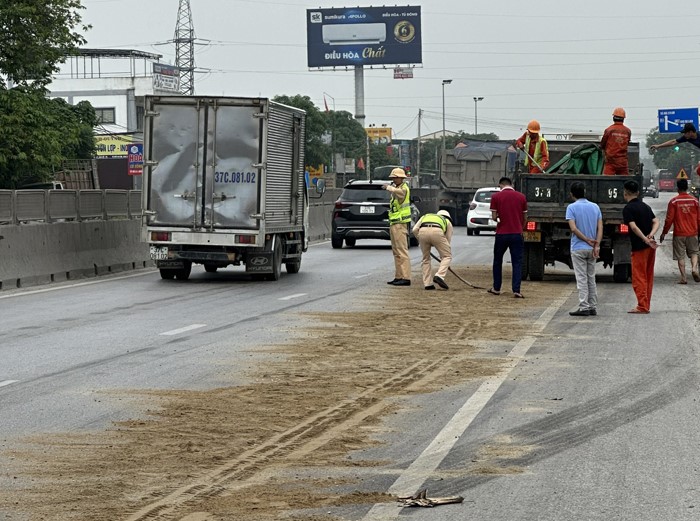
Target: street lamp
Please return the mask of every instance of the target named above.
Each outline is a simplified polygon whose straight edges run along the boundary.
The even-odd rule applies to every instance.
[[[475,137],[478,133],[477,120],[477,104],[478,102],[483,100],[485,98],[483,97],[473,97],[473,98],[475,105],[475,131],[474,133]]]
[[[442,134],[442,150],[443,156],[445,151],[445,85],[450,85],[453,79],[442,80],[442,121],[443,125]],[[440,166],[440,171],[442,174],[442,159],[441,157]]]

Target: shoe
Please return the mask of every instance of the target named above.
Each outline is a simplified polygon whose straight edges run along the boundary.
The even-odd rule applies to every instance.
[[[500,291],[497,291],[493,288],[491,288],[487,290],[487,293],[497,296],[500,295]]]
[[[436,290],[435,286],[433,285],[427,285],[429,286],[425,286],[425,290]]]
[[[513,294],[513,297],[519,299],[523,299],[525,298],[521,293],[517,292]]]
[[[392,280],[387,282],[387,284],[392,285],[399,281],[401,279],[395,278]]]
[[[577,310],[569,312],[570,317],[571,316],[589,316],[591,315],[591,311],[587,309],[577,309]]]
[[[442,288],[447,290],[449,287],[443,278],[436,275],[433,277],[433,281],[437,284]]]
[[[590,316],[597,316],[597,310],[595,309],[590,309],[589,312]]]
[[[411,281],[407,279],[398,279],[397,281],[392,284],[395,286],[409,286],[411,285]]]
[[[639,308],[635,308],[627,312],[629,314],[649,314],[649,311],[646,311]]]
[[[695,282],[700,282],[700,274],[698,271],[694,271],[692,272],[691,273],[693,278]]]

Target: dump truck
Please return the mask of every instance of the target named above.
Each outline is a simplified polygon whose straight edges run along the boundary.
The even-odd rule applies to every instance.
[[[230,265],[245,266],[245,271],[256,279],[279,280],[283,263],[288,274],[300,271],[302,255],[308,248],[309,195],[304,170],[305,112],[264,98],[189,96],[145,96],[142,239],[149,244],[151,256],[164,279],[189,279],[192,264],[202,264],[208,273]],[[315,187],[317,193],[323,193],[323,183]]]
[[[497,186],[500,178],[514,171],[518,153],[512,145],[514,141],[489,141],[463,140],[456,148],[444,151],[442,158],[442,169],[439,177],[441,188],[438,193],[438,209],[448,211],[452,217],[455,225],[465,226],[470,204],[476,191],[480,188]]]
[[[566,217],[566,208],[571,202],[570,187],[573,182],[580,181],[586,186],[586,198],[598,204],[602,213],[604,229],[600,253],[600,259],[606,267],[613,267],[613,281],[626,282],[631,274],[631,250],[628,227],[623,223],[622,211],[625,205],[623,194],[624,182],[634,179],[642,189],[643,166],[640,162],[639,143],[630,143],[628,149],[630,176],[602,176],[599,171],[592,173],[583,166],[583,173],[561,173],[562,169],[557,167],[557,163],[566,162],[566,156],[575,150],[585,148],[584,143],[572,140],[548,140],[551,165],[544,174],[516,173],[515,178],[515,188],[526,196],[528,206],[527,229],[524,233],[525,247],[523,263],[523,279],[542,280],[546,265],[561,262],[572,268],[570,253],[570,230]],[[589,148],[598,146],[589,142]]]

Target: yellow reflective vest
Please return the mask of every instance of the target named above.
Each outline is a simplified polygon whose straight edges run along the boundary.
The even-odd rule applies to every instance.
[[[425,214],[421,219],[421,225],[426,224],[435,224],[439,225],[443,232],[446,233],[447,228],[447,224],[446,220],[443,216],[431,213],[429,214]]]
[[[405,223],[410,223],[411,219],[410,196],[410,189],[405,181],[400,187],[405,187],[406,193],[405,198],[401,202],[392,194],[390,201],[389,220],[390,224]]]
[[[543,141],[546,149],[549,149],[546,141],[541,134],[538,134],[538,137],[533,158],[537,164],[541,164],[541,159],[542,155],[541,150],[541,145]],[[530,133],[528,131],[526,138],[524,146],[525,151],[529,153],[531,141]],[[524,163],[528,167],[531,163],[530,158],[526,156]]]

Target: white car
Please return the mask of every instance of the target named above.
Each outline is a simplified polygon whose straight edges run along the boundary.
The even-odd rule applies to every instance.
[[[479,188],[471,201],[467,217],[467,232],[469,236],[474,235],[479,235],[481,231],[495,231],[497,223],[491,219],[491,215],[490,204],[493,194],[501,190],[497,187]]]

